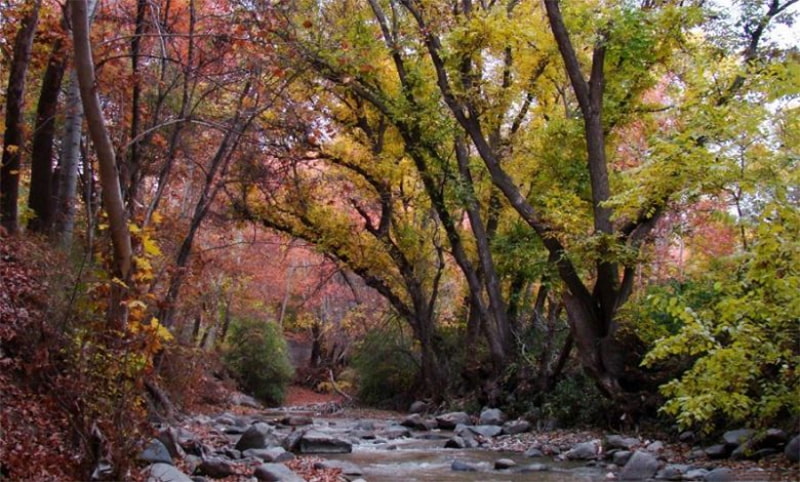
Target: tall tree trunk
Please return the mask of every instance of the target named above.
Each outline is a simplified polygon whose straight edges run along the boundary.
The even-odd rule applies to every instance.
[[[145,16],[148,0],[137,0],[136,20],[134,34],[132,38],[130,52],[133,83],[131,103],[130,152],[124,167],[128,175],[123,177],[125,196],[128,208],[132,210],[135,204],[141,175],[141,153],[139,135],[141,128],[141,95],[142,91],[139,67],[141,39],[144,32]]]
[[[55,201],[53,190],[53,147],[55,135],[55,120],[58,104],[58,99],[66,64],[62,38],[59,37],[54,41],[49,61],[43,79],[37,110],[36,126],[33,138],[31,166],[31,179],[28,203],[35,215],[28,224],[29,229],[36,232],[50,232],[52,224]]]
[[[23,113],[25,78],[30,60],[34,35],[37,27],[41,0],[37,0],[24,6],[30,9],[23,18],[14,40],[13,53],[6,92],[6,109],[5,130],[3,142],[2,164],[0,168],[0,224],[8,233],[16,233],[18,229],[18,212],[19,182],[21,165],[20,160],[24,142]]]
[[[80,152],[83,117],[83,112],[76,71],[71,69],[64,108],[66,113],[64,129],[62,134],[58,182],[56,194],[53,232],[61,247],[68,251],[72,244],[76,207],[75,207],[78,176],[78,168]]]

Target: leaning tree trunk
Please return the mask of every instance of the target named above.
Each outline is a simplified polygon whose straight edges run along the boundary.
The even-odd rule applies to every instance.
[[[23,106],[24,100],[25,78],[30,60],[33,40],[37,25],[41,0],[36,0],[21,21],[21,25],[14,40],[13,52],[6,93],[6,107],[5,130],[3,141],[2,163],[0,167],[0,223],[7,232],[14,233],[18,230],[18,209],[17,204],[19,195],[20,159],[24,141],[23,128]]]

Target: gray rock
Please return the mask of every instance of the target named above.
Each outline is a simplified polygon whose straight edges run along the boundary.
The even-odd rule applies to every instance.
[[[703,480],[707,482],[726,482],[734,480],[733,472],[728,468],[716,468],[710,471],[705,475]]]
[[[482,411],[479,418],[479,425],[495,425],[499,426],[503,424],[507,419],[506,414],[502,410],[494,408],[490,408]]]
[[[605,446],[606,450],[617,449],[630,450],[640,443],[640,439],[633,437],[624,437],[620,435],[607,435],[605,438]]]
[[[288,460],[292,460],[295,456],[281,447],[271,447],[273,448],[261,449],[249,449],[243,452],[241,456],[245,457],[256,458],[265,462],[283,462]]]
[[[149,466],[145,469],[146,481],[149,482],[192,482],[191,478],[170,464],[156,463]]]
[[[475,438],[467,438],[457,435],[455,435],[446,441],[444,447],[447,448],[463,449],[468,448],[475,448],[479,446],[478,442],[473,439]]]
[[[452,430],[459,424],[470,425],[471,421],[470,416],[464,412],[450,412],[435,417],[439,428],[446,430]]]
[[[723,459],[729,457],[731,452],[731,448],[724,444],[717,444],[706,448],[704,451],[707,457],[711,459]]]
[[[494,461],[494,468],[497,470],[503,470],[515,467],[518,464],[511,459],[506,458],[502,458]]]
[[[664,450],[665,447],[663,442],[659,441],[654,441],[646,446],[645,449],[646,450],[652,453],[659,453]]]
[[[428,412],[430,409],[430,404],[422,401],[416,401],[411,404],[409,409],[409,413],[416,413],[420,414]]]
[[[692,469],[686,472],[683,479],[686,480],[704,480],[705,476],[707,475],[709,471],[707,469],[700,468],[696,469]]]
[[[245,394],[239,393],[233,393],[230,397],[230,402],[235,405],[244,406],[259,409],[263,408],[263,405],[251,396]]]
[[[157,437],[164,445],[173,459],[179,459],[184,457],[185,453],[180,444],[180,436],[178,431],[173,427],[169,427],[160,431]]]
[[[663,480],[678,481],[683,479],[684,474],[685,474],[692,468],[688,465],[684,464],[669,464],[664,467],[657,472],[654,479]]]
[[[475,434],[487,438],[492,438],[497,436],[501,434],[503,430],[502,427],[495,425],[478,425],[476,426],[469,426],[468,429]]]
[[[689,443],[693,442],[695,440],[696,436],[695,432],[691,431],[683,431],[679,436],[679,440],[680,442]]]
[[[293,427],[304,426],[313,424],[313,420],[311,417],[302,415],[292,415],[285,417],[281,420],[281,424]]]
[[[173,460],[167,448],[164,443],[157,439],[152,439],[138,457],[139,460],[146,462],[150,464],[163,463],[173,465]]]
[[[255,470],[253,475],[260,481],[267,482],[304,482],[306,481],[283,464],[277,463],[266,463],[258,466]]]
[[[621,467],[625,465],[629,461],[633,454],[633,452],[626,450],[615,450],[612,455],[612,463],[616,465]]]
[[[359,431],[375,431],[376,427],[374,422],[369,420],[359,420],[354,425],[353,429]]]
[[[363,469],[359,466],[351,462],[340,460],[324,460],[314,464],[314,468],[335,469],[339,469],[344,476],[354,476],[358,477],[363,475]]]
[[[261,422],[257,422],[249,427],[242,435],[237,442],[235,446],[235,450],[244,451],[250,449],[258,449],[278,445],[277,438],[273,435],[274,429],[271,425]]]
[[[503,424],[503,434],[511,435],[529,432],[531,429],[531,424],[526,420],[512,420],[514,421],[509,421]]]
[[[525,456],[530,458],[543,457],[544,453],[539,448],[535,447],[530,447],[532,448],[527,449],[524,453]]]
[[[784,455],[791,461],[795,463],[800,462],[800,435],[797,435],[790,440],[786,445],[784,451]]]
[[[751,439],[755,435],[756,431],[749,429],[739,429],[725,432],[722,437],[723,442],[731,451],[735,448]]]
[[[544,464],[538,463],[534,463],[532,464],[528,464],[519,468],[517,472],[523,473],[536,472],[540,472],[549,471],[550,467]]]
[[[205,475],[212,478],[219,479],[227,477],[235,473],[235,468],[231,462],[225,459],[218,457],[210,457],[205,459],[204,459],[196,471],[199,475]]]
[[[659,462],[655,456],[649,452],[640,450],[635,452],[619,473],[619,480],[644,480],[653,477],[656,473],[659,467]]]
[[[427,419],[418,413],[414,413],[407,416],[401,423],[402,426],[408,427],[415,430],[421,430],[425,431],[430,430],[437,427],[437,423],[435,420]]]
[[[477,467],[472,464],[458,460],[454,460],[451,465],[451,471],[470,472],[475,472],[478,470]]]
[[[406,438],[412,436],[408,428],[397,425],[392,425],[381,431],[377,433],[381,437],[388,440],[392,440],[400,438]]]
[[[348,453],[352,453],[352,443],[342,438],[334,437],[333,435],[312,429],[304,433],[300,438],[298,447],[298,451],[302,454],[325,454]]]
[[[572,447],[569,451],[564,454],[564,457],[571,460],[592,460],[596,458],[600,451],[600,447],[597,441],[591,441],[587,442],[579,443]]]

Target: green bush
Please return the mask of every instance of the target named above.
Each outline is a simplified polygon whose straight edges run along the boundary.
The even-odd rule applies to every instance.
[[[410,336],[405,336],[400,328],[388,327],[371,331],[357,346],[353,360],[353,366],[358,376],[358,396],[360,401],[369,405],[395,408],[406,407],[415,387],[419,366]]]
[[[271,405],[278,405],[282,402],[286,388],[293,378],[293,370],[289,357],[287,344],[278,326],[273,323],[249,319],[241,319],[234,321],[223,359],[226,365],[235,375],[243,389],[251,393],[257,398]]]
[[[603,396],[592,379],[582,371],[565,374],[563,379],[557,384],[552,391],[544,395],[541,414],[545,419],[555,419],[560,427],[568,428],[573,427],[608,426],[615,422],[609,418],[614,412],[612,402]]]

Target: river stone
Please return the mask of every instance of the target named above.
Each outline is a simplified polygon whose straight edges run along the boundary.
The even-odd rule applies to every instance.
[[[569,451],[564,454],[564,457],[571,460],[588,460],[595,459],[599,452],[600,447],[597,441],[591,441],[587,442],[579,443],[572,447]]]
[[[639,439],[634,437],[624,437],[620,435],[607,435],[605,438],[605,446],[606,450],[617,449],[630,450],[641,442]]]
[[[475,472],[478,470],[477,467],[472,464],[458,460],[454,460],[451,465],[451,471],[470,472]]]
[[[282,462],[293,459],[294,455],[281,447],[271,447],[273,448],[259,449],[249,449],[242,452],[242,456],[245,457],[256,458],[265,462]]]
[[[392,425],[387,427],[383,430],[378,433],[379,436],[383,438],[388,440],[392,440],[400,438],[406,438],[412,436],[408,428],[398,425]]]
[[[173,427],[169,427],[160,431],[157,437],[164,445],[173,459],[178,458],[178,459],[182,458],[186,454],[180,445],[180,437],[178,431]]]
[[[264,407],[257,400],[251,396],[236,392],[230,395],[230,402],[234,405],[244,406],[252,408],[260,409]]]
[[[709,482],[726,482],[734,480],[733,473],[730,468],[723,467],[719,467],[721,468],[716,468],[708,472],[704,477],[704,481]]]
[[[318,469],[339,469],[343,475],[350,476],[354,476],[358,477],[363,475],[363,469],[359,466],[349,461],[337,460],[323,460],[314,464],[314,467]]]
[[[210,457],[205,459],[204,459],[196,471],[200,475],[205,475],[217,479],[221,479],[229,476],[235,474],[235,468],[231,462],[225,459],[218,457]]]
[[[304,426],[313,424],[313,420],[311,417],[303,415],[290,415],[285,417],[281,420],[281,424],[293,427]]]
[[[657,472],[654,479],[663,480],[678,481],[683,479],[684,474],[685,474],[692,468],[688,465],[684,464],[668,464]]]
[[[756,431],[749,429],[739,429],[725,432],[722,437],[723,442],[727,446],[729,450],[733,449],[744,443],[755,435]]]
[[[727,445],[721,444],[717,444],[706,448],[704,451],[707,457],[711,459],[723,459],[729,456],[731,451]]]
[[[634,453],[628,450],[615,450],[612,454],[612,463],[616,465],[621,467],[625,465],[629,461],[633,454]]]
[[[531,430],[531,424],[526,420],[512,420],[504,423],[502,433],[508,435],[513,435],[528,432]]]
[[[258,466],[255,470],[253,475],[260,481],[267,482],[305,482],[305,480],[283,464],[277,463],[266,463]]]
[[[325,454],[348,453],[352,453],[352,443],[342,438],[338,438],[326,433],[313,429],[304,433],[299,440],[299,452],[303,454]]]
[[[145,474],[147,477],[146,482],[193,482],[191,478],[170,464],[156,463],[149,466],[145,469]]]
[[[795,463],[800,462],[800,435],[795,435],[786,445],[784,451],[784,455],[791,461]]]
[[[497,470],[502,470],[511,468],[517,465],[512,459],[505,458],[501,458],[494,462],[494,468]]]
[[[407,416],[401,423],[402,426],[408,427],[415,430],[421,430],[426,431],[437,427],[437,422],[434,420],[423,418],[419,413],[415,413]]]
[[[647,445],[645,448],[648,452],[655,453],[659,453],[663,451],[665,447],[663,442],[659,441],[654,441]]]
[[[145,462],[152,464],[158,463],[173,464],[172,458],[167,448],[164,443],[157,439],[151,439],[150,441],[143,451],[139,454],[138,459]]]
[[[479,425],[475,426],[468,426],[469,430],[477,435],[487,438],[492,438],[498,436],[503,432],[502,427],[495,425]]]
[[[659,467],[659,462],[655,456],[651,453],[646,451],[636,451],[622,469],[619,475],[619,480],[644,480],[653,476],[657,471]]]
[[[354,425],[353,430],[360,431],[375,431],[376,427],[374,422],[370,420],[358,420]]]
[[[495,425],[499,426],[503,424],[508,418],[502,410],[495,408],[484,409],[480,414],[479,421],[479,425]]]
[[[692,469],[687,471],[683,478],[685,480],[704,480],[706,476],[709,472],[708,469],[698,468],[696,469]]]
[[[471,421],[470,416],[464,412],[451,412],[437,416],[436,419],[439,428],[446,430],[450,430],[455,429],[458,424],[470,425]]]
[[[244,451],[250,449],[254,449],[267,448],[272,445],[277,445],[277,440],[273,434],[274,429],[271,425],[261,422],[257,422],[249,427],[242,435],[235,446],[235,450]]]
[[[475,448],[479,446],[479,443],[472,438],[456,435],[447,440],[444,446],[446,448],[453,448],[460,449],[471,448]]]
[[[534,463],[532,464],[528,464],[521,467],[516,471],[522,473],[536,472],[540,472],[549,471],[550,467],[544,464],[538,463]]]
[[[532,447],[528,449],[524,452],[524,456],[531,458],[542,457],[545,455],[544,454],[540,448],[536,447]]]
[[[428,412],[430,410],[430,406],[428,403],[421,401],[415,401],[410,405],[409,409],[409,413],[418,413],[420,414]]]

